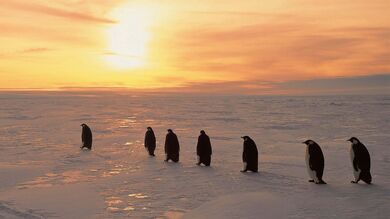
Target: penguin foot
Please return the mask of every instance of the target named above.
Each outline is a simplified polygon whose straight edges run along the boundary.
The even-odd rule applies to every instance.
[[[313,180],[308,180],[308,182],[316,182]]]
[[[357,181],[351,181],[351,183],[357,184],[359,182]]]
[[[247,170],[242,170],[239,172],[247,172]]]
[[[167,162],[170,160],[166,159],[163,161]]]
[[[328,184],[326,182],[322,181],[321,181],[317,183],[316,181],[316,184]]]
[[[90,148],[83,146],[79,148],[82,150],[86,150],[91,151],[91,148]]]
[[[197,163],[195,164],[199,166],[202,164],[199,162]]]

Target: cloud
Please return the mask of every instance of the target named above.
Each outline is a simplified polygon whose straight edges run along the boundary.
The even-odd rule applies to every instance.
[[[54,41],[55,42],[67,43],[71,43],[71,45],[94,45],[96,40],[92,38],[89,38],[81,33],[75,32],[65,33],[62,31],[56,30],[56,28],[49,25],[48,26],[20,24],[10,24],[0,23],[0,29],[2,30],[2,34],[0,37],[0,41],[2,37],[3,38],[20,39],[22,35],[24,40],[31,39],[35,42],[46,43]]]
[[[28,48],[21,51],[19,52],[22,53],[40,53],[45,52],[52,51],[55,49],[42,47],[37,47],[35,48]]]
[[[390,73],[385,74],[380,74],[365,76],[328,78],[307,80],[299,80],[280,82],[254,80],[238,81],[219,81],[202,83],[204,82],[189,82],[180,87],[173,88],[158,89],[162,92],[198,93],[233,94],[245,94],[268,95],[272,94],[293,95],[316,95],[339,94],[386,94],[390,93]]]
[[[87,22],[104,23],[109,24],[116,23],[116,21],[107,18],[95,16],[89,14],[72,11],[60,8],[50,7],[48,6],[31,3],[21,2],[12,2],[6,1],[8,2],[2,3],[2,8],[6,7],[15,10],[37,13],[42,14],[69,19]]]
[[[347,86],[350,87],[354,87],[369,86],[388,87],[390,90],[390,73],[386,74],[382,74],[362,76],[352,77],[340,77],[336,78],[316,79],[311,80],[293,81],[285,82],[281,83],[282,86],[288,88],[296,88],[300,87],[313,88],[339,88]]]
[[[100,91],[125,93],[130,92],[133,94],[149,93],[154,94],[164,94],[171,93],[178,94],[219,95],[287,95],[291,96],[295,95],[299,96],[326,95],[387,95],[390,91],[390,73],[352,77],[347,77],[327,78],[307,80],[299,80],[282,82],[264,81],[256,80],[234,81],[197,82],[183,82],[180,86],[168,87],[144,88],[131,88],[122,83],[116,83],[112,84],[106,83],[97,83],[86,86],[70,86],[58,84],[55,89],[63,91],[76,91],[89,92]],[[166,78],[159,78],[160,81],[180,80],[182,78],[168,77]],[[24,88],[22,90],[45,90],[45,88]],[[17,89],[4,89],[7,90],[19,90]]]
[[[275,17],[275,14],[267,13],[263,12],[251,11],[232,11],[234,10],[229,11],[225,10],[203,11],[192,11],[190,10],[185,12],[190,13],[196,15],[206,15],[225,16],[256,16],[254,17],[260,16],[264,18],[265,17]],[[290,16],[286,14],[287,15],[278,15],[281,16]]]
[[[390,71],[390,65],[386,58],[390,58],[390,54],[388,40],[390,36],[390,27],[377,25],[367,26],[340,25],[333,27],[322,26],[312,22],[308,19],[301,16],[285,15],[276,17],[264,21],[260,19],[256,22],[249,25],[197,26],[178,32],[172,40],[173,44],[168,45],[175,56],[171,61],[176,68],[184,72],[192,72],[230,77],[234,76],[251,79],[261,78],[282,80],[293,79],[304,79],[328,76],[341,76],[371,74]]]
[[[55,51],[56,50],[52,48],[40,47],[30,47],[32,48],[28,48],[14,51],[1,52],[0,55],[1,58],[12,58],[19,57],[24,55],[28,55],[39,54],[47,52]]]

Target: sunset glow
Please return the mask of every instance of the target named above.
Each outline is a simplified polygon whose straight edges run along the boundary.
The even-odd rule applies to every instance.
[[[390,29],[387,0],[361,1],[324,1],[314,3],[302,0],[252,1],[239,2],[231,0],[208,2],[171,0],[162,2],[117,0],[104,2],[95,0],[86,1],[44,0],[31,1],[21,0],[1,0],[0,42],[2,46],[0,53],[0,89],[65,89],[71,87],[85,88],[96,87],[118,87],[132,89],[166,89],[196,91],[212,86],[214,92],[285,93],[280,87],[280,83],[313,80],[326,80],[372,76],[389,74],[389,37]]]
[[[135,68],[145,66],[148,53],[148,44],[151,38],[150,27],[153,21],[153,13],[151,9],[145,8],[133,8],[130,6],[123,6],[113,11],[113,16],[117,21],[118,23],[107,29],[108,53],[105,57],[106,61],[118,68],[125,69]]]

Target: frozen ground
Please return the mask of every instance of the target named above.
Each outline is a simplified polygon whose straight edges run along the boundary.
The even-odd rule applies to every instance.
[[[390,130],[390,96],[276,97],[247,96],[227,97],[219,96],[207,97],[203,96],[123,95],[108,93],[0,93],[0,218],[206,218],[342,218],[389,218],[390,176],[390,154],[389,150]],[[353,176],[349,156],[349,145],[345,139],[355,135],[366,145],[371,154],[373,185],[350,184]],[[324,179],[328,185],[309,184],[304,161],[305,146],[299,143],[308,138],[317,141],[322,147],[325,159]],[[241,164],[242,135],[250,135],[256,142],[260,151],[260,174],[240,173]],[[200,129],[205,129],[212,141],[214,154],[211,168],[196,166],[195,146]],[[163,144],[167,128],[172,128],[178,135],[181,146],[181,162],[177,164],[163,162]],[[146,126],[153,126],[158,140],[156,158],[149,158],[142,145]],[[93,151],[80,151],[80,124],[85,122],[91,127],[94,135]]]

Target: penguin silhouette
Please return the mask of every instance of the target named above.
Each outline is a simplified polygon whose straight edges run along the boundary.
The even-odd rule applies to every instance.
[[[174,161],[172,162],[177,162],[179,161],[179,157],[180,147],[178,139],[176,134],[170,129],[168,129],[168,132],[166,136],[165,145],[165,149],[166,157],[165,161],[167,162],[170,160]]]
[[[322,178],[324,169],[324,157],[322,151],[320,147],[317,143],[312,140],[306,140],[306,141],[302,143],[307,145],[306,152],[306,161],[307,171],[311,179],[309,182],[314,182],[317,184],[326,184],[326,182],[324,182]]]
[[[242,159],[244,163],[244,169],[240,172],[248,172],[246,171],[258,172],[258,152],[257,147],[254,141],[248,136],[244,136],[240,138],[242,138],[244,139],[243,148]]]
[[[197,165],[199,165],[203,163],[206,166],[210,166],[211,161],[212,149],[210,139],[208,135],[206,134],[204,130],[201,130],[200,132],[200,136],[198,137],[197,148],[198,161]]]
[[[352,137],[346,141],[348,141],[352,142],[351,143],[350,153],[354,176],[355,180],[350,182],[353,183],[357,183],[361,180],[370,185],[372,181],[372,177],[370,171],[370,155],[367,149],[364,144],[362,144],[356,137]]]
[[[85,124],[83,124],[85,123],[81,124],[82,128],[82,132],[81,136],[82,144],[81,148],[86,148],[90,150],[92,149],[92,132],[90,128]]]
[[[150,156],[155,156],[154,152],[156,147],[156,140],[154,132],[152,128],[151,127],[147,127],[147,130],[145,134],[144,145],[145,147],[148,151]]]

